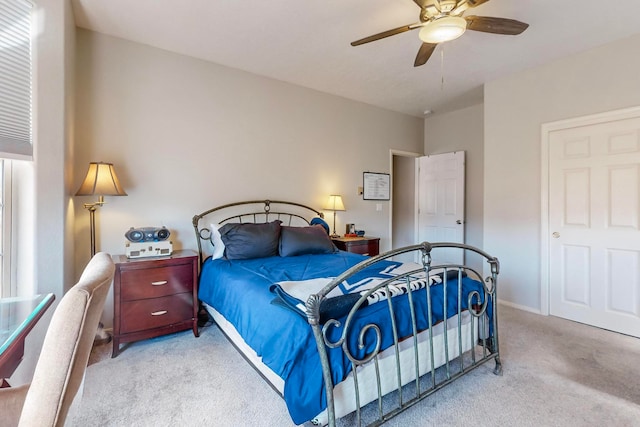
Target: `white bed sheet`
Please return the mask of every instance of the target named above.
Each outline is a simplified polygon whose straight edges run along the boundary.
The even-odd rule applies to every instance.
[[[243,339],[232,324],[211,306],[203,304],[216,323],[225,334],[281,396],[284,391],[284,380],[272,371]],[[460,352],[458,334],[458,315],[448,318],[447,325],[448,359],[452,360],[471,349],[478,338],[478,324],[477,320],[471,325],[471,316],[469,312],[463,312],[461,316],[462,348]],[[334,388],[334,401],[336,418],[340,418],[356,410],[355,389],[352,372]],[[380,353],[378,360],[381,374],[381,384],[382,396],[397,388],[395,348],[391,347]],[[358,371],[358,378],[361,408],[378,398],[374,364],[370,362]],[[399,343],[402,384],[405,385],[415,380],[415,353],[413,349],[413,339],[408,339]],[[434,366],[438,368],[446,363],[444,332],[444,321],[433,327]],[[428,330],[418,334],[418,349],[419,359],[426,361],[419,364],[419,377],[431,371],[431,362]],[[309,421],[322,426],[328,423],[327,411],[325,410]]]

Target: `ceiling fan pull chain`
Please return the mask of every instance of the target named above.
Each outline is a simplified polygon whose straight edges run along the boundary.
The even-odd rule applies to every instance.
[[[440,50],[441,54],[441,91],[445,90],[444,89],[444,46],[442,46]]]

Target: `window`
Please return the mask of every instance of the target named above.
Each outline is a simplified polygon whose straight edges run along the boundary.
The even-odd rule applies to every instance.
[[[25,159],[32,159],[32,107],[31,103],[32,71],[31,38],[31,18],[32,4],[24,0],[2,0],[0,4],[0,157],[4,158]]]
[[[32,71],[31,25],[33,4],[25,0],[0,0],[0,297],[16,295],[15,283],[12,279],[11,261],[12,243],[12,180],[12,159],[31,160],[33,152],[32,145]]]

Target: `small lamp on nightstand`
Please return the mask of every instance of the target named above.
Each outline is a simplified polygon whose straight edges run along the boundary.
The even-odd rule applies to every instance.
[[[328,210],[333,211],[333,233],[330,237],[339,237],[339,234],[336,233],[336,211],[344,211],[346,210],[343,203],[341,195],[330,195],[324,209]]]

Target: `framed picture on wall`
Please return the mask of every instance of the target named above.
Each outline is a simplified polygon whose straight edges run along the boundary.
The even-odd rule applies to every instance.
[[[390,175],[385,173],[363,172],[363,200],[390,200]]]

